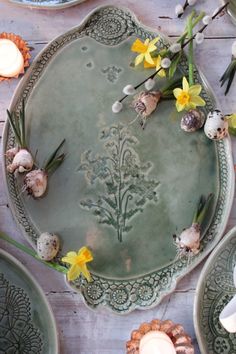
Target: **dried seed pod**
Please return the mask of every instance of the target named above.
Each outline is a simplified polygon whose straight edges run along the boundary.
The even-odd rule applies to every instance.
[[[166,340],[170,345],[170,349],[173,348],[173,352],[184,354],[194,354],[194,349],[189,335],[185,333],[182,325],[173,323],[171,320],[167,320],[163,321],[159,320],[154,320],[149,323],[145,323],[141,324],[138,330],[134,330],[131,335],[131,340],[127,341],[126,346],[127,351],[125,352],[128,354],[140,354],[145,343],[154,339],[162,340]],[[159,329],[154,329],[155,326]]]
[[[205,115],[201,110],[195,109],[191,109],[191,110],[185,113],[181,120],[181,129],[182,129],[187,132],[193,132],[201,128],[203,125],[205,121]]]
[[[29,195],[31,195],[35,198],[39,198],[43,196],[45,194],[47,187],[48,177],[47,173],[43,170],[41,169],[37,169],[27,173],[24,179],[24,184],[25,188]]]
[[[15,155],[11,164],[10,163],[7,167],[8,172],[12,173],[16,171],[20,172],[21,173],[28,171],[30,171],[32,168],[34,163],[33,158],[29,151],[25,149],[20,149]],[[10,150],[10,155],[11,153],[13,154],[15,152],[11,151]]]
[[[141,118],[141,119],[140,123],[143,128],[145,127],[146,120],[156,108],[160,100],[162,95],[160,91],[155,91],[147,92],[141,91],[138,96],[136,96],[132,104],[135,110]]]

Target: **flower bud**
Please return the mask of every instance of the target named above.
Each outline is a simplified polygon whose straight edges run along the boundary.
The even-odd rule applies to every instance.
[[[235,60],[236,58],[236,40],[234,43],[233,41],[232,48],[232,55],[234,58]]]
[[[117,101],[113,103],[115,104],[112,105],[112,109],[113,113],[118,113],[122,110],[123,106],[123,104],[121,102]]]
[[[129,84],[127,85],[123,88],[123,93],[127,95],[134,95],[135,93],[136,92],[134,87],[132,86],[134,85]]]
[[[181,49],[181,44],[179,43],[173,43],[169,48],[169,50],[173,53],[178,53]]]
[[[201,44],[204,40],[204,38],[205,38],[203,33],[199,32],[198,32],[195,37],[195,40],[197,44]]]
[[[177,4],[175,8],[175,14],[178,16],[183,14],[184,10],[182,5],[181,4]]]
[[[196,4],[197,0],[188,0],[189,7],[190,6],[192,6]]]
[[[171,64],[171,60],[169,58],[165,58],[161,60],[161,67],[165,69],[169,68]]]
[[[153,89],[153,88],[155,85],[155,80],[151,78],[149,79],[145,82],[145,87],[148,91]]]
[[[207,15],[203,17],[202,21],[204,25],[209,25],[212,21],[212,17],[208,15]]]

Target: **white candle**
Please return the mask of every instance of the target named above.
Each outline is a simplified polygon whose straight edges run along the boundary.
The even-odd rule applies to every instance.
[[[23,57],[21,53],[17,47],[11,40],[5,39],[0,39],[0,76],[12,78],[10,77],[14,77],[18,75],[24,71],[24,61]]]
[[[159,331],[151,331],[144,335],[140,341],[139,354],[176,354],[176,351],[172,342],[168,335],[166,333]]]

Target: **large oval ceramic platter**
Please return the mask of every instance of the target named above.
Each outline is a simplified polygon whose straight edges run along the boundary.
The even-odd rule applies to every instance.
[[[233,333],[228,333],[224,328],[219,321],[219,316],[224,307],[226,306],[236,293],[236,290],[233,279],[233,273],[236,262],[236,227],[235,227],[226,234],[223,239],[210,256],[203,268],[198,284],[196,294],[194,308],[194,321],[195,329],[201,353],[204,354],[227,354],[236,353],[236,335]]]
[[[76,5],[85,1],[87,0],[9,0],[9,1],[18,5],[29,7],[31,8],[52,10],[61,9]]]
[[[31,275],[20,262],[3,250],[0,250],[0,352],[6,354],[16,353],[33,354],[59,354],[57,331],[53,315],[51,309],[43,292]]]
[[[35,200],[22,192],[22,180],[5,172],[11,208],[26,237],[34,246],[39,235],[44,231],[56,232],[62,240],[62,254],[86,245],[90,247],[94,255],[94,261],[89,264],[94,281],[88,284],[82,277],[72,285],[81,292],[87,304],[93,308],[101,304],[119,313],[126,313],[136,308],[145,309],[155,305],[168,293],[174,289],[178,280],[196,266],[219,241],[226,225],[232,203],[234,187],[234,175],[230,142],[229,138],[215,143],[206,138],[202,130],[194,134],[184,133],[180,128],[181,115],[177,114],[174,101],[163,101],[149,119],[145,129],[141,129],[138,119],[134,121],[136,114],[130,106],[132,98],[124,102],[124,110],[118,114],[112,113],[111,106],[122,94],[122,88],[129,83],[137,84],[151,72],[140,68],[135,70],[130,64],[135,57],[130,50],[131,45],[137,37],[142,39],[160,36],[159,49],[167,47],[167,41],[161,34],[144,27],[128,10],[109,6],[97,9],[80,25],[54,40],[41,52],[20,84],[14,96],[10,109],[18,114],[24,97],[26,104],[26,121],[30,147],[33,152],[38,150],[37,161],[40,166],[62,139],[66,139],[65,150],[68,156],[62,166],[50,177],[48,194],[40,200]],[[178,257],[172,234],[177,234],[190,225],[200,195],[214,193],[214,198],[203,230],[200,253],[193,257]],[[14,139],[7,123],[4,134],[4,151],[14,146]],[[211,94],[205,87],[202,94],[206,102],[206,112],[214,108],[215,104]],[[186,73],[187,65],[185,58],[181,63],[181,73]],[[165,83],[165,79],[158,79],[157,84],[161,88]],[[195,80],[204,84],[199,75],[196,71]]]

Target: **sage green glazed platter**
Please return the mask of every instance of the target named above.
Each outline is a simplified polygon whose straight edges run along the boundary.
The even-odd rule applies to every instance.
[[[229,5],[227,9],[228,14],[230,15],[232,21],[236,26],[236,0],[231,0]],[[226,3],[226,0],[225,1]]]
[[[23,182],[5,171],[6,184],[13,213],[25,236],[34,246],[39,235],[44,231],[55,232],[62,239],[62,254],[86,245],[90,247],[94,255],[94,261],[89,264],[93,279],[91,283],[82,278],[70,285],[83,294],[86,304],[93,308],[103,305],[120,314],[126,313],[136,309],[147,309],[157,304],[168,293],[174,290],[177,281],[197,265],[215,246],[222,236],[231,208],[234,190],[234,176],[230,138],[215,143],[206,138],[202,131],[192,134],[184,133],[180,128],[180,116],[176,111],[174,101],[162,102],[149,120],[144,130],[140,128],[138,120],[131,124],[136,115],[128,99],[122,112],[114,115],[111,110],[112,103],[121,97],[123,87],[130,83],[137,83],[147,76],[147,71],[129,66],[133,58],[130,48],[135,38],[151,38],[160,35],[159,47],[167,47],[167,39],[159,33],[141,25],[133,14],[126,9],[109,6],[99,8],[89,15],[81,25],[52,41],[36,58],[15,93],[10,109],[18,114],[24,97],[26,104],[26,120],[31,151],[39,150],[37,159],[40,166],[62,138],[66,139],[67,158],[58,171],[50,178],[48,193],[42,200],[34,200],[21,192]],[[204,226],[200,252],[197,256],[177,258],[172,236],[190,225],[196,205],[201,194],[207,194],[211,192],[215,195],[207,221]],[[12,132],[6,123],[3,142],[5,151],[15,145]],[[203,96],[206,102],[206,111],[213,109],[215,103],[209,90],[203,89]],[[181,63],[181,71],[186,73],[187,63],[185,58]],[[195,80],[203,83],[199,74],[195,71]],[[161,87],[166,80],[157,82]]]
[[[41,9],[45,9],[50,10],[50,9],[54,10],[61,9],[76,5],[85,1],[87,0],[8,0],[11,2],[18,5],[32,8]]]
[[[0,250],[0,353],[5,354],[19,353],[30,354],[57,354],[59,353],[57,332],[53,314],[45,296],[41,289],[31,275],[20,262],[3,250]]]
[[[201,353],[204,354],[231,354],[236,352],[236,334],[228,333],[222,326],[219,321],[219,315],[223,309],[236,293],[236,289],[233,282],[233,270],[236,264],[236,226],[225,235],[223,239],[212,253],[205,264],[198,282],[194,307],[194,320],[195,330]]]

